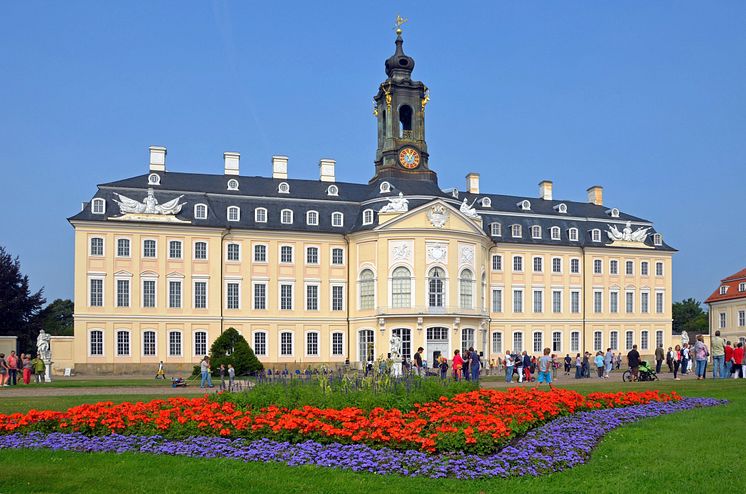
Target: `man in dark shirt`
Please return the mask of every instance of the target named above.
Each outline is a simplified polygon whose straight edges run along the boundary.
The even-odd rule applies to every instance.
[[[415,370],[417,374],[417,375],[422,376],[423,374],[423,366],[422,353],[424,352],[424,348],[423,347],[419,347],[414,355],[415,366]]]
[[[637,345],[634,343],[632,350],[628,353],[627,357],[629,366],[632,374],[633,381],[638,381],[638,376],[640,361],[640,355],[637,349]]]

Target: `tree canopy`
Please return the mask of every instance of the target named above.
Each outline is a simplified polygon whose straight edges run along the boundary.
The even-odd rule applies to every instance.
[[[74,305],[72,301],[68,299],[57,299],[40,311],[36,319],[39,329],[43,328],[44,330],[52,335],[63,336],[73,336],[73,321]]]
[[[210,354],[211,358],[210,362],[213,373],[218,371],[220,365],[224,364],[227,369],[228,364],[232,364],[235,370],[236,375],[250,374],[263,370],[263,366],[254,353],[242,335],[241,336],[235,328],[230,327],[223,332],[214,342],[211,347]]]
[[[691,297],[680,302],[676,302],[672,304],[673,324],[673,332],[680,334],[684,329],[687,333],[704,334],[709,333],[709,324],[708,313],[702,309],[700,302]]]
[[[35,349],[35,339],[38,328],[35,319],[45,301],[42,289],[34,293],[31,292],[28,275],[22,275],[20,262],[18,257],[13,258],[4,247],[0,246],[0,335],[6,335],[17,336],[20,351],[25,352]]]

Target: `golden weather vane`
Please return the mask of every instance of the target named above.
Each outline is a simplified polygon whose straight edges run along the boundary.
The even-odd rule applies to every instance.
[[[407,22],[408,22],[408,19],[404,18],[399,15],[397,15],[395,22],[396,25],[394,29],[395,29],[397,35],[401,35],[402,31],[401,26]]]

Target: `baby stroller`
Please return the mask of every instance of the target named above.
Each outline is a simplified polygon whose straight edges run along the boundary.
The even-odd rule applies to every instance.
[[[648,365],[647,361],[641,361],[638,370],[638,381],[654,381],[658,380],[656,373],[653,368]],[[626,370],[623,374],[623,382],[632,382],[632,375],[631,370]]]

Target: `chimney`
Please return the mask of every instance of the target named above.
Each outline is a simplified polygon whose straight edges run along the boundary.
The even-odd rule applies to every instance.
[[[240,153],[236,152],[223,152],[224,162],[224,171],[225,175],[239,175],[239,169]]]
[[[272,158],[273,172],[272,177],[275,179],[287,179],[288,175],[287,174],[288,156],[273,155]]]
[[[335,182],[335,167],[336,161],[332,159],[321,159],[319,163],[320,175],[320,181],[325,182]]]
[[[588,202],[599,206],[603,206],[603,187],[597,185],[591,187],[587,189],[588,198]]]
[[[155,146],[150,146],[149,149],[150,153],[149,166],[149,170],[152,172],[165,172],[166,157],[167,151],[165,147]]]
[[[479,180],[480,174],[473,172],[471,172],[466,175],[466,189],[468,193],[473,194],[479,194]]]
[[[544,180],[539,183],[539,197],[544,200],[552,200],[553,182],[549,180]]]

